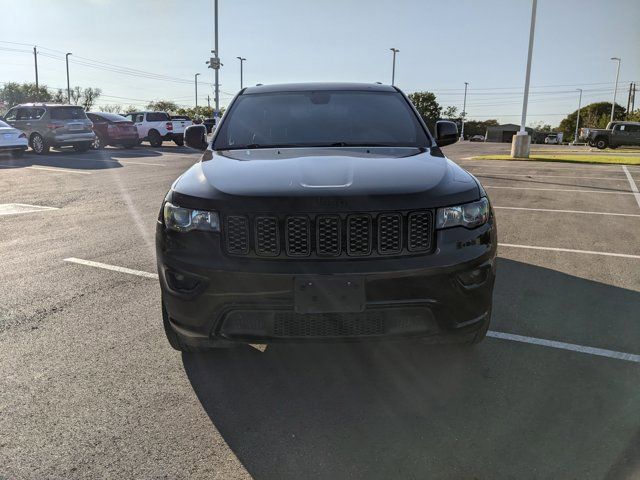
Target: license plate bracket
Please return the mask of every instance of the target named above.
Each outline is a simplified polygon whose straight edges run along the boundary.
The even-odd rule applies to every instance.
[[[294,278],[294,294],[295,312],[300,313],[337,313],[360,312],[364,311],[366,300],[364,278],[357,276],[306,276]]]

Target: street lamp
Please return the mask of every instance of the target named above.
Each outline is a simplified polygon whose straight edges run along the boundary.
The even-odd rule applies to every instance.
[[[246,61],[246,58],[243,58],[239,56],[235,57],[240,60],[240,78],[241,90],[243,87],[243,62]]]
[[[66,53],[65,57],[66,63],[67,84],[68,102],[69,104],[71,104],[70,91],[69,69],[69,56],[73,54],[71,53]]]
[[[617,70],[615,84],[613,95],[613,98],[611,110],[611,116],[610,121],[613,122],[614,118],[615,101],[616,97],[618,83],[619,75],[620,70],[621,58],[615,57],[611,57],[611,60],[616,61],[618,62],[617,66]]]
[[[526,117],[528,101],[532,54],[534,38],[536,17],[537,0],[532,0],[532,8],[529,40],[527,61],[524,91],[522,112],[520,128],[519,132],[512,138],[511,158],[528,158],[530,151],[530,138],[527,133],[525,128],[526,122]]]
[[[465,86],[464,97],[463,106],[463,110],[461,115],[462,119],[461,131],[460,138],[461,141],[464,140],[464,128],[466,112],[466,102],[467,92],[468,82],[464,82]]]
[[[391,85],[393,86],[395,83],[395,71],[396,55],[399,51],[399,49],[394,48],[390,48],[390,49],[393,53],[393,57],[392,76],[392,80]]]
[[[578,141],[578,133],[579,129],[580,113],[581,107],[582,89],[578,88],[579,89],[575,89],[580,92],[579,95],[579,102],[578,106],[576,124],[574,140],[575,145]]]
[[[200,74],[201,73],[196,73],[194,77],[195,87],[195,106],[197,109],[198,105],[198,85],[197,78]]]

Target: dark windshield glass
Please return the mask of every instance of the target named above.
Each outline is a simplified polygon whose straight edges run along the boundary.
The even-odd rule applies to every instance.
[[[51,109],[50,114],[51,119],[58,120],[86,119],[85,110],[81,107],[57,107]]]
[[[287,92],[243,95],[235,101],[215,141],[214,149],[225,149],[298,146],[394,146],[423,147],[431,145],[428,137],[408,103],[399,92],[339,91]]]
[[[167,121],[171,119],[170,118],[168,114],[163,112],[148,112],[146,120],[149,122],[163,121]]]

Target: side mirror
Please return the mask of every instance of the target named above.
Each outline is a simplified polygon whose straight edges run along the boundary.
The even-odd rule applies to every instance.
[[[186,128],[184,132],[184,143],[189,147],[194,149],[203,151],[207,149],[208,144],[206,134],[207,136],[207,131],[205,125],[191,125]]]
[[[441,147],[445,146],[450,145],[457,142],[458,138],[458,131],[457,126],[454,122],[442,120],[443,121],[437,121],[435,126],[436,134],[435,138],[438,146]]]

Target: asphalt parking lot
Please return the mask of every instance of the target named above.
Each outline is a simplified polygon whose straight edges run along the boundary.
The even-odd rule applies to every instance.
[[[464,143],[445,148],[445,153],[479,178],[489,193],[497,215],[500,242],[498,271],[491,337],[472,350],[407,342],[388,342],[371,344],[273,345],[263,350],[248,346],[205,354],[180,354],[170,349],[162,329],[155,268],[154,229],[161,200],[175,178],[200,156],[184,147],[113,149],[86,153],[54,152],[49,156],[0,157],[0,444],[0,478],[217,478],[298,479],[303,478],[640,479],[640,196],[633,191],[640,182],[640,166],[483,161],[469,158],[482,153],[508,153],[508,146]]]

